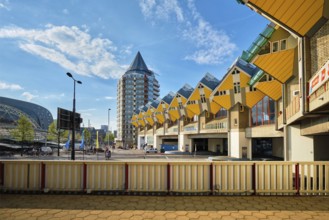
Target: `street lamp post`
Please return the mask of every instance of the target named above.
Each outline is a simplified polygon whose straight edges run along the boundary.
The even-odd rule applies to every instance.
[[[75,160],[75,101],[76,103],[75,99],[75,95],[76,81],[78,84],[82,84],[82,82],[78,80],[74,79],[73,75],[71,73],[67,72],[67,76],[68,76],[73,79],[74,83],[73,101],[73,117],[71,118],[72,122],[71,120],[72,126],[72,141],[71,156],[71,160]]]
[[[109,148],[109,144],[110,132],[110,113],[111,109],[109,107],[108,112],[108,146]]]

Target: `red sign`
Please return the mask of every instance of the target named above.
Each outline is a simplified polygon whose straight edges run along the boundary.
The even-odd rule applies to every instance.
[[[325,82],[329,80],[329,59],[322,68],[310,79],[309,88],[309,95],[310,95],[323,85]]]

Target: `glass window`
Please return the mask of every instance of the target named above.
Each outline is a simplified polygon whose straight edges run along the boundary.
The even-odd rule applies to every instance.
[[[270,53],[270,42],[268,42],[268,43],[264,45],[259,53],[259,55],[266,54]]]
[[[206,103],[206,99],[204,94],[202,94],[201,97],[201,103]]]
[[[223,108],[222,108],[215,114],[215,118],[222,118],[227,117],[227,110]]]
[[[286,48],[286,40],[284,39],[285,40],[281,40],[281,46],[280,50],[285,50]]]
[[[277,52],[279,48],[279,42],[273,42],[272,45],[272,52]]]
[[[265,96],[262,100],[257,103],[251,110],[251,122],[252,126],[256,126],[268,124],[273,124],[275,119],[275,102],[267,96]]]

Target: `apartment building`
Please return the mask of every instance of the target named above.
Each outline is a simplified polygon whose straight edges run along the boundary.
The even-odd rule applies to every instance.
[[[135,127],[131,123],[131,119],[133,115],[133,112],[137,110],[142,106],[146,105],[150,101],[156,100],[159,96],[160,86],[157,80],[153,71],[149,70],[142,57],[139,51],[128,69],[118,82],[117,87],[117,141],[117,146],[132,146],[135,142],[137,137]]]
[[[169,138],[178,141],[171,144],[176,145],[178,150],[191,152],[203,150],[216,152],[220,155],[226,155],[230,157],[255,159],[260,158],[266,158],[290,161],[304,161],[329,160],[329,94],[328,90],[329,82],[329,1],[323,0],[288,0],[284,1],[268,0],[238,0],[238,2],[249,7],[268,19],[270,23],[256,38],[249,48],[243,51],[220,80],[209,74],[204,77],[200,81],[187,97],[182,97],[178,91],[167,108],[157,111],[157,117],[163,119],[157,121],[156,125],[147,124],[149,133],[145,133],[145,127],[137,121],[133,124],[139,129],[139,138],[153,135],[153,139],[158,141],[154,144],[159,150],[161,145],[168,142]],[[142,119],[146,116],[142,113],[137,116]]]

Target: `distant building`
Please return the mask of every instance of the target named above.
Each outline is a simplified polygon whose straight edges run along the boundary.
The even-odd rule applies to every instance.
[[[135,129],[131,123],[131,119],[133,114],[137,109],[145,104],[158,98],[160,90],[160,86],[157,80],[156,80],[154,72],[148,69],[139,51],[128,69],[118,82],[117,89],[117,132],[117,144],[119,145],[123,144],[132,145],[137,142],[136,141]]]
[[[101,125],[101,130],[105,131],[106,133],[108,130],[108,125]]]
[[[49,125],[53,122],[53,117],[49,110],[39,105],[33,103],[4,97],[0,97],[0,124],[1,136],[5,138],[10,138],[10,134],[9,130],[17,126],[17,121],[21,115],[26,116],[28,120],[32,123],[32,125],[36,132],[36,139],[43,139],[44,134],[40,134],[48,130]]]

